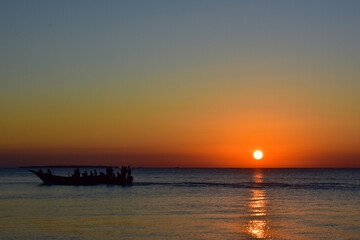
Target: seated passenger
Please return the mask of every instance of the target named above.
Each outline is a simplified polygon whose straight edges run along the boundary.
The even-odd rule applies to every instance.
[[[80,171],[78,167],[74,170],[74,172],[73,176],[76,177],[80,177]]]
[[[123,166],[121,170],[121,178],[124,179],[126,178],[127,168]]]
[[[107,167],[106,172],[107,177],[111,177],[110,178],[114,176],[112,167]]]

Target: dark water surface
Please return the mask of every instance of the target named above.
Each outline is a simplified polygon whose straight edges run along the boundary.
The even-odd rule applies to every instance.
[[[101,185],[95,186],[48,186],[40,185],[40,180],[25,169],[0,169],[0,239],[360,239],[360,169],[133,169],[134,185],[125,187]],[[55,174],[68,175],[73,169],[55,168]]]

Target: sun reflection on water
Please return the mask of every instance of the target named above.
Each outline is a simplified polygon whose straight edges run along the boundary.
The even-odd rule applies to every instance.
[[[250,220],[248,224],[248,231],[253,237],[258,238],[270,238],[270,237],[269,233],[268,235],[269,229],[267,222],[264,220]]]
[[[250,195],[248,205],[248,209],[250,216],[249,220],[246,227],[248,232],[253,238],[266,239],[271,238],[269,225],[265,217],[267,216],[267,198],[265,189],[250,189]],[[263,179],[263,173],[258,169],[254,174],[253,179],[256,184],[262,183]]]
[[[265,216],[266,214],[266,207],[265,190],[251,190],[251,196],[249,200],[249,208],[251,216]]]

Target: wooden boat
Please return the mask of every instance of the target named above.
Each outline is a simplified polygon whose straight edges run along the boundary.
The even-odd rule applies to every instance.
[[[58,176],[54,175],[50,172],[44,172],[40,171],[28,170],[33,173],[41,179],[45,184],[50,185],[90,185],[107,184],[126,185],[130,185],[133,181],[133,177],[129,174],[125,175],[121,175],[115,176],[114,174],[108,175],[101,173],[100,175],[92,176],[91,175],[85,176],[75,175],[67,177],[65,176]]]

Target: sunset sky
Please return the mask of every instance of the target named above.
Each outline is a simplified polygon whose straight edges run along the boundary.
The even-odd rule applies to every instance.
[[[102,1],[0,1],[0,167],[11,167],[35,165],[102,164],[155,167],[360,167],[360,1]],[[265,154],[262,160],[254,160],[253,152],[259,149]]]

